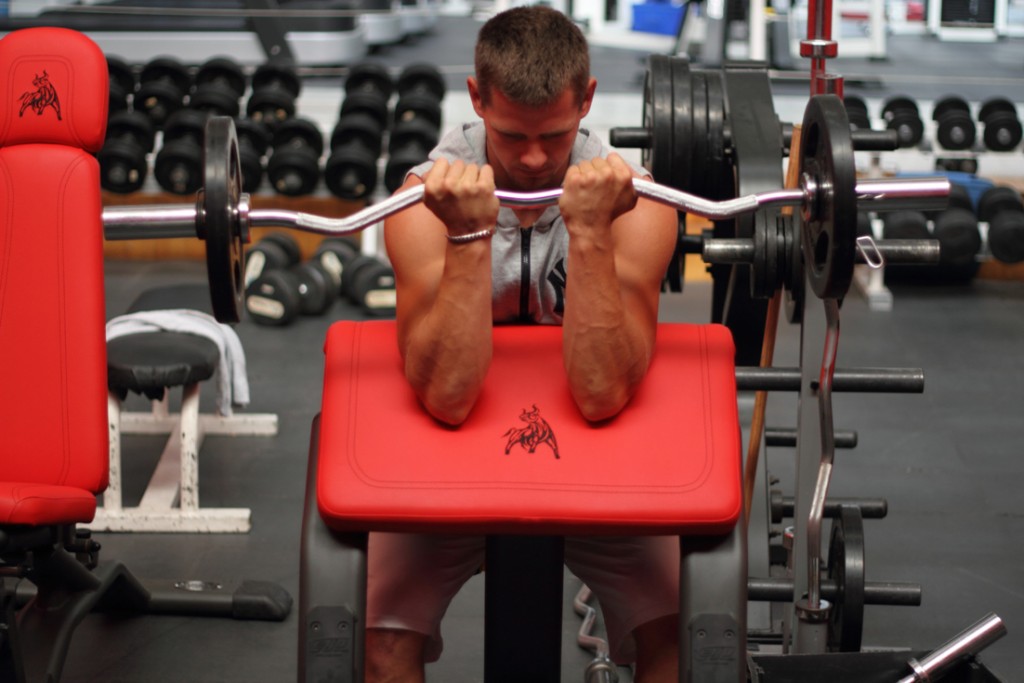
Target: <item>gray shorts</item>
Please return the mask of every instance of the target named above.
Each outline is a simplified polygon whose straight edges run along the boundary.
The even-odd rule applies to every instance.
[[[477,537],[383,533],[371,533],[369,542],[367,626],[373,628],[404,629],[427,635],[426,662],[437,661],[443,648],[440,623],[452,599],[465,582],[479,570],[484,561],[484,538]],[[626,664],[635,660],[634,629],[650,621],[678,613],[679,539],[673,535],[612,538],[584,537],[566,538],[565,561],[570,570],[588,586],[599,600],[607,631],[611,656],[617,663]]]

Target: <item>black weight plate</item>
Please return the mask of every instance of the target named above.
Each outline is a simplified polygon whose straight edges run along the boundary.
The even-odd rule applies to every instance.
[[[810,287],[819,298],[840,299],[846,294],[851,283],[856,252],[856,175],[850,127],[841,99],[835,95],[819,95],[810,99],[806,108],[801,131],[801,172],[816,185],[815,197],[802,210],[803,227],[802,234],[803,251]]]
[[[691,74],[687,60],[679,58],[670,58],[670,67],[672,76],[671,91],[671,126],[672,136],[666,142],[668,153],[672,155],[670,161],[672,174],[661,182],[685,191],[690,191],[695,177],[694,169],[702,166],[693,167],[692,163],[691,140],[694,134],[694,115]],[[651,143],[657,145],[658,141],[654,139]]]
[[[673,137],[673,114],[672,71],[670,58],[664,55],[653,54],[649,57],[644,87],[643,117],[644,127],[650,132],[651,144],[641,152],[642,165],[652,174],[655,181],[664,184],[672,184],[674,176],[672,158],[675,148]]]
[[[226,323],[238,322],[243,304],[243,269],[242,264],[243,244],[248,242],[248,232],[244,234],[239,212],[242,181],[237,138],[232,119],[225,117],[212,117],[207,121],[205,134],[204,175],[203,189],[197,201],[200,210],[199,235],[206,243],[207,272],[214,315],[218,321]]]
[[[715,71],[706,71],[708,129],[709,135],[708,146],[709,150],[708,157],[705,163],[713,191],[722,185],[721,180],[725,173],[730,173],[731,169],[727,164],[726,124],[725,101],[721,72]],[[718,198],[708,194],[709,198]]]
[[[692,134],[690,138],[690,155],[683,163],[688,163],[691,171],[690,176],[690,186],[693,193],[703,197],[707,196],[710,189],[709,177],[705,171],[709,152],[709,139],[710,133],[708,117],[707,80],[705,73],[693,70],[690,74],[690,90],[692,105]]]
[[[860,652],[863,631],[865,596],[865,561],[863,524],[860,509],[854,506],[842,506],[839,515],[832,523],[827,564],[827,575],[838,585],[838,596],[833,602],[829,615],[828,643],[830,651],[849,652]]]

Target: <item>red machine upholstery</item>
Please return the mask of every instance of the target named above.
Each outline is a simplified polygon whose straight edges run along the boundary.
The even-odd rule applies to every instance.
[[[0,303],[0,524],[35,525],[86,522],[93,518],[96,494],[107,485],[108,465],[106,365],[104,328],[103,233],[98,163],[90,153],[103,143],[108,101],[107,67],[103,52],[81,33],[62,29],[41,28],[13,32],[0,41],[0,97]]]
[[[627,408],[613,420],[596,425],[584,421],[571,398],[562,364],[562,330],[556,327],[499,327],[494,330],[494,357],[483,392],[468,420],[457,429],[445,427],[428,416],[403,377],[393,322],[335,323],[327,335],[317,494],[321,517],[335,530],[404,530],[518,534],[723,533],[732,528],[740,513],[740,433],[737,412],[733,341],[727,329],[717,325],[662,324],[658,330],[656,354],[648,376]]]

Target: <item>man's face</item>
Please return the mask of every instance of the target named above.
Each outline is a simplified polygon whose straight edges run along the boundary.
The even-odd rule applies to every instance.
[[[572,149],[581,120],[589,112],[593,91],[593,80],[583,103],[579,102],[571,89],[567,89],[552,103],[536,107],[525,106],[511,101],[496,89],[491,92],[490,102],[484,105],[474,84],[471,80],[470,91],[476,112],[483,120],[486,130],[487,161],[494,168],[496,184],[501,189],[528,191],[559,187],[567,170]]]

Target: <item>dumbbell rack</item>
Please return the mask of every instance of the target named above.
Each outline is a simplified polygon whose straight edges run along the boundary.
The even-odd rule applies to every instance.
[[[193,238],[173,238],[164,240],[104,241],[104,254],[108,259],[176,259],[201,261],[206,258],[203,243]],[[365,203],[342,200],[324,193],[300,197],[288,197],[276,194],[255,194],[251,198],[253,208],[270,208],[310,213],[337,218],[345,217],[364,207]],[[182,197],[168,193],[156,191],[142,191],[126,195],[103,191],[102,198],[104,206],[124,206],[177,204],[182,202]],[[298,241],[304,258],[311,256],[322,239],[320,235],[284,228],[255,228],[251,230],[251,242],[257,242],[266,232],[283,231],[290,233]]]

